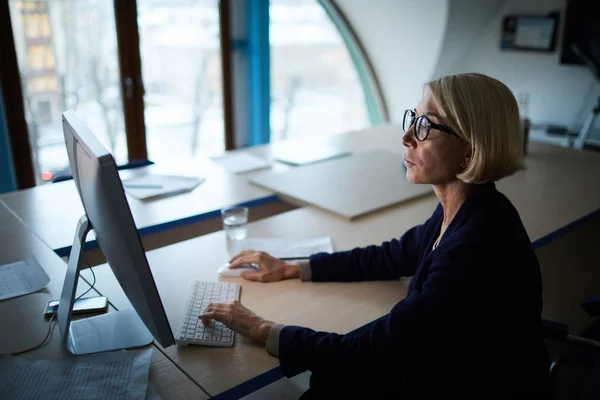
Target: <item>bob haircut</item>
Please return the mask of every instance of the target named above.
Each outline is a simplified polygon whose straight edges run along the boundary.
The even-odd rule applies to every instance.
[[[517,103],[510,89],[499,80],[477,73],[460,74],[443,76],[426,84],[444,122],[454,129],[458,136],[471,145],[472,155],[470,162],[466,169],[457,175],[457,178],[467,183],[482,183],[498,180],[524,168],[523,153],[523,136]]]

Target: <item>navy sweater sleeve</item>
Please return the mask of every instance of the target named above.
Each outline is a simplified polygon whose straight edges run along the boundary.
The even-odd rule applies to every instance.
[[[289,377],[304,371],[339,370],[351,369],[355,371],[382,364],[382,360],[393,359],[396,366],[403,369],[410,366],[410,354],[422,354],[443,349],[448,343],[460,341],[461,332],[469,331],[469,325],[483,312],[479,309],[485,307],[485,295],[482,289],[482,283],[492,281],[487,277],[480,276],[485,269],[475,267],[473,261],[477,252],[472,246],[459,246],[452,250],[448,251],[432,263],[427,279],[422,287],[414,289],[411,295],[394,306],[390,313],[373,324],[370,329],[358,335],[344,335],[332,333],[319,332],[306,328],[294,326],[287,326],[282,329],[280,337],[279,356],[282,369],[285,375]],[[390,267],[388,272],[380,272],[392,277],[398,270]],[[389,262],[387,255],[375,255]],[[366,273],[353,276],[374,276]],[[461,260],[459,265],[454,260]]]
[[[313,281],[347,281],[384,280],[397,279],[404,276],[413,276],[417,267],[418,253],[423,241],[427,229],[430,222],[441,216],[442,210],[439,205],[431,218],[421,225],[416,226],[410,229],[399,239],[394,239],[384,242],[380,246],[373,245],[362,248],[356,248],[349,251],[331,253],[318,253],[310,257],[311,272]]]

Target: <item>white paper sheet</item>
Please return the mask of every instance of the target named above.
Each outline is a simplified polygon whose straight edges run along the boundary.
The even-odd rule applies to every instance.
[[[232,241],[231,246],[231,250],[232,256],[244,250],[252,250],[263,251],[277,258],[292,258],[296,257],[301,258],[308,257],[313,254],[321,252],[333,252],[333,245],[330,237],[323,237],[319,238],[298,239],[276,238],[247,238],[240,240]]]
[[[36,260],[32,257],[25,260],[0,266],[0,300],[3,300],[35,292],[46,286],[51,280]]]
[[[0,361],[0,399],[12,399],[16,400],[27,399],[49,399],[64,400],[93,399],[97,400],[110,399],[145,399],[147,392],[149,367],[152,354],[152,348],[143,350],[109,352],[96,355],[85,356],[67,359],[47,360],[30,360],[26,358],[15,356],[8,356]]]
[[[179,194],[193,189],[205,180],[202,178],[171,175],[167,175],[147,174],[149,175],[136,176],[123,181],[123,186],[126,192],[137,199],[143,200],[155,197]]]
[[[232,153],[217,157],[213,157],[212,159],[219,164],[232,173],[237,174],[251,171],[270,167],[271,163],[254,155],[245,153]]]

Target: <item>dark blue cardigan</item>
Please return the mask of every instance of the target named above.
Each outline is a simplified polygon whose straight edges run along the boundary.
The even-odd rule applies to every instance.
[[[306,370],[312,371],[315,377],[356,394],[363,390],[369,394],[403,394],[409,397],[456,393],[462,396],[492,394],[501,397],[510,393],[545,392],[548,372],[548,357],[541,333],[542,288],[540,269],[532,245],[516,210],[505,196],[497,191],[493,183],[474,186],[468,198],[450,224],[437,248],[431,248],[439,235],[444,213],[440,204],[426,222],[407,231],[399,240],[393,239],[380,245],[329,254],[323,253],[313,255],[310,259],[312,281],[338,281],[389,280],[412,275],[407,297],[397,303],[385,317],[375,322],[368,330],[356,335],[319,332],[296,326],[285,326],[280,334],[279,357],[283,373],[289,377]]]

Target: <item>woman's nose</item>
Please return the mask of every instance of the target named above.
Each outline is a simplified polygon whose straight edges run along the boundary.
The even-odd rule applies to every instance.
[[[414,133],[414,123],[404,134],[401,138],[401,141],[404,146],[408,148],[414,148],[416,144]]]

